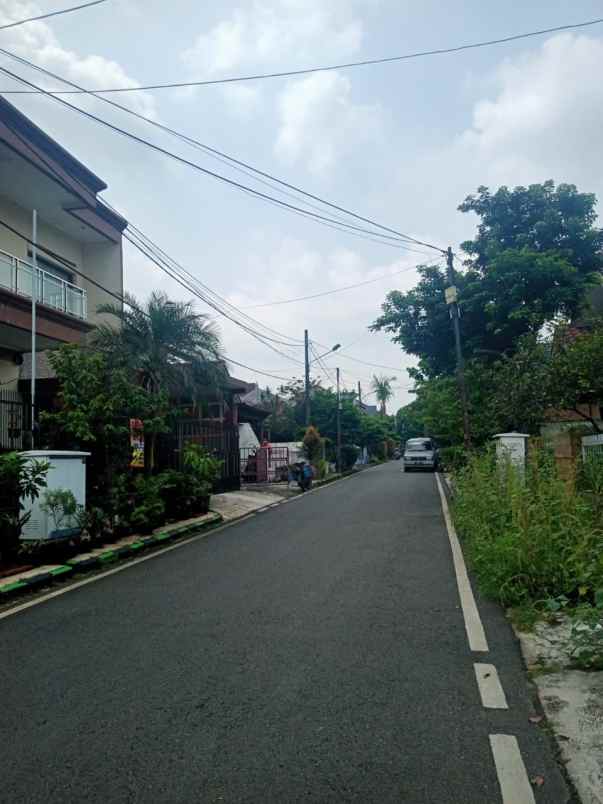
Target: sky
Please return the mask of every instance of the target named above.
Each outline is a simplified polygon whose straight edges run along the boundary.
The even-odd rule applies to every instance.
[[[498,46],[383,65],[229,85],[148,91],[111,97],[142,114],[313,193],[425,242],[455,249],[475,232],[477,218],[457,211],[458,205],[479,186],[522,185],[554,179],[603,196],[603,24],[573,32],[549,35]],[[361,383],[368,402],[373,373],[395,377],[391,413],[413,399],[406,369],[415,362],[384,334],[368,332],[389,289],[407,290],[417,282],[416,264],[438,262],[438,252],[425,249],[420,254],[338,231],[259,199],[139,146],[41,95],[4,95],[109,184],[102,196],[203,283],[273,331],[277,353],[225,318],[216,317],[226,355],[252,368],[232,367],[232,375],[275,388],[280,382],[258,371],[286,378],[303,375],[303,335],[306,328],[319,355],[338,342],[342,349],[311,369],[329,387],[339,366],[345,388]],[[90,89],[209,79],[374,58],[452,46],[601,17],[601,4],[587,0],[536,2],[512,5],[486,0],[408,2],[404,0],[230,0],[210,5],[188,0],[110,0],[93,8],[0,32],[0,46]],[[67,100],[220,174],[273,195],[276,191],[99,100],[80,96]],[[176,299],[190,300],[191,294],[125,244],[125,287],[142,301],[156,288]],[[0,24],[75,4],[69,0],[0,0]],[[57,85],[2,55],[0,65],[49,89]],[[378,280],[359,288],[291,304],[270,303],[320,293],[372,279]],[[23,89],[15,80],[0,75],[1,91]],[[198,312],[212,312],[196,299]]]

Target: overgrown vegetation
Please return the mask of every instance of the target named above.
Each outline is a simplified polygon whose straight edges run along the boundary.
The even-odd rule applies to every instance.
[[[471,457],[467,466],[457,475],[454,505],[455,522],[465,542],[469,558],[484,592],[507,605],[518,605],[526,601],[543,602],[564,595],[569,600],[594,603],[597,595],[603,593],[603,523],[591,498],[563,482],[559,477],[552,456],[545,450],[534,450],[524,473],[509,463],[499,466],[492,452]]]
[[[24,455],[14,452],[0,455],[0,560],[10,560],[14,558],[19,548],[19,541],[23,527],[29,521],[31,514],[25,512],[25,507],[24,501],[29,500],[33,502],[39,497],[46,485],[46,478],[49,467],[48,462],[27,459]]]

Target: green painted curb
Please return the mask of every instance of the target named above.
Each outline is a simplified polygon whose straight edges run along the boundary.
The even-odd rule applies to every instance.
[[[114,550],[110,550],[103,553],[98,556],[98,561],[103,562],[109,562],[117,559],[117,555]]]
[[[23,589],[28,588],[29,585],[23,581],[17,581],[10,584],[7,584],[3,586],[0,586],[0,594],[6,594]]]
[[[73,566],[64,565],[51,570],[50,575],[54,577],[73,572]]]
[[[161,542],[169,540],[175,537],[173,533],[162,533],[153,536],[154,541],[159,542]]]
[[[135,551],[141,549],[145,547],[145,543],[142,541],[138,541],[140,542],[135,542],[128,546],[131,551]]]

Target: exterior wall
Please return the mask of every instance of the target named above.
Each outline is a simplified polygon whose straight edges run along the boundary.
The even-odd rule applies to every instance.
[[[112,243],[84,244],[83,253],[84,262],[83,272],[104,287],[121,297],[123,296],[123,252],[121,243]],[[88,307],[88,322],[92,324],[106,322],[116,325],[117,321],[113,316],[100,315],[96,312],[99,305],[110,303],[118,306],[118,300],[86,280],[81,278],[80,284],[87,291]]]
[[[43,219],[39,218],[38,223],[38,242],[43,246],[55,252],[75,264],[76,268],[82,270],[82,245],[61,232],[46,224]],[[32,210],[26,210],[16,205],[4,198],[0,197],[0,218],[25,235],[31,238],[32,224]],[[27,261],[29,244],[5,228],[0,226],[0,249]],[[80,279],[75,275],[73,283],[81,287]]]

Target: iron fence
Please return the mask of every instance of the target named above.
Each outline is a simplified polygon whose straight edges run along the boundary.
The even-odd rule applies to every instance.
[[[187,444],[199,444],[214,456],[222,461],[222,472],[216,491],[224,491],[240,489],[240,460],[238,427],[217,421],[198,419],[177,420],[175,429],[176,439],[175,460],[178,468],[182,468],[184,451]]]
[[[16,391],[0,388],[0,451],[22,450],[29,448],[31,425],[31,405],[29,396]]]

